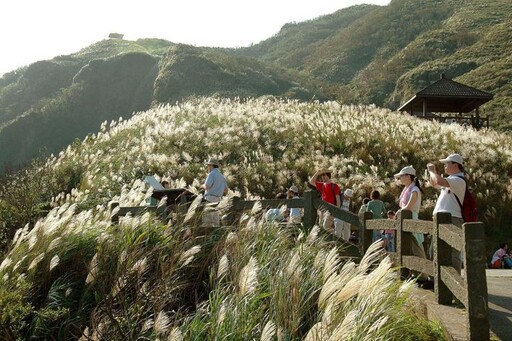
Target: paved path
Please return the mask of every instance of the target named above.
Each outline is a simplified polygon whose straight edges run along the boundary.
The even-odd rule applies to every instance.
[[[502,341],[512,340],[512,270],[504,269],[487,269],[486,272],[487,277],[488,295],[489,317],[492,332]]]

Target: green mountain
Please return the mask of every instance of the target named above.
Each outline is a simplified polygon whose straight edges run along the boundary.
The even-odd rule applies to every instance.
[[[336,88],[338,99],[351,103],[371,103],[395,109],[418,91],[437,80],[442,73],[455,80],[494,94],[494,100],[483,106],[481,112],[490,115],[493,127],[505,130],[512,128],[511,120],[512,90],[510,83],[512,66],[512,33],[510,26],[512,15],[512,2],[504,0],[490,2],[481,0],[428,0],[422,1],[394,0],[386,7],[364,5],[351,7],[307,22],[286,25],[273,37],[257,45],[236,51],[236,53],[271,62],[284,67],[297,69]]]
[[[507,131],[511,128],[512,89],[510,84],[512,65],[512,32],[509,27],[512,10],[512,3],[507,0],[489,2],[481,0],[427,0],[419,2],[410,0],[394,0],[387,6],[359,5],[304,22],[287,24],[274,36],[258,44],[246,48],[232,49],[202,48],[174,44],[165,40],[143,39],[135,41],[107,40],[96,43],[74,54],[36,63],[6,74],[0,80],[0,166],[16,165],[29,160],[41,152],[57,153],[75,140],[97,131],[101,123],[166,103],[174,103],[190,96],[253,97],[269,95],[305,100],[335,99],[346,103],[371,104],[396,109],[415,93],[439,78],[440,74],[493,94],[495,99],[481,107],[481,115],[490,115],[492,128]]]

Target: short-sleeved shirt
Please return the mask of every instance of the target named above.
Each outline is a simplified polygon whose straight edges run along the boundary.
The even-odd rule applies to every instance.
[[[462,205],[464,198],[466,186],[465,180],[459,177],[465,175],[462,173],[458,173],[449,176],[445,178],[448,182],[450,186],[448,187],[442,187],[442,188],[434,209],[433,214],[435,214],[438,212],[445,212],[449,213],[454,217],[462,218],[461,208],[454,195],[457,195]]]
[[[414,204],[411,210],[413,217],[413,219],[418,219],[418,216],[420,209],[422,197],[421,195],[421,191],[417,185],[413,182],[409,186],[404,188],[400,197],[400,199],[399,204],[400,208],[404,208],[408,204],[411,197],[416,191],[417,195],[417,199]]]
[[[336,195],[340,195],[340,190],[339,186],[335,183],[330,182],[326,183],[327,182],[321,182],[317,181],[316,183],[316,187],[318,191],[320,191],[322,198],[322,200],[331,204],[336,205]]]
[[[214,168],[208,175],[205,181],[205,185],[210,188],[205,192],[205,196],[210,195],[217,197],[222,197],[226,188],[227,188],[227,184],[224,176],[220,172],[218,168]]]
[[[498,260],[503,258],[507,253],[504,249],[500,248],[494,253],[491,262],[491,264],[493,264]]]
[[[386,214],[387,213],[384,202],[380,200],[372,200],[368,203],[367,208],[367,212],[372,212],[373,216],[373,219],[383,219]]]

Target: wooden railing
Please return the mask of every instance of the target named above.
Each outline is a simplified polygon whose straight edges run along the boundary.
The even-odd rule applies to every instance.
[[[466,312],[467,340],[489,340],[488,295],[486,277],[485,241],[484,226],[482,222],[470,223],[464,223],[461,228],[453,224],[450,213],[437,213],[433,221],[413,220],[411,211],[401,211],[398,216],[397,220],[380,219],[372,220],[369,211],[365,215],[363,221],[363,250],[367,249],[371,242],[371,230],[396,230],[396,252],[390,254],[395,263],[405,271],[408,269],[426,274],[432,277],[434,281],[434,290],[437,303],[450,306],[454,297],[464,305]],[[409,245],[413,232],[432,235],[432,260],[426,259],[414,256]],[[459,274],[452,261],[452,254],[453,250],[461,252],[464,269]]]
[[[289,208],[303,208],[302,226],[307,230],[311,229],[317,222],[317,210],[325,210],[330,212],[332,216],[349,223],[359,231],[359,238],[363,251],[367,250],[372,241],[372,230],[396,230],[396,251],[388,254],[405,275],[410,270],[420,272],[431,276],[434,281],[434,290],[437,302],[444,305],[451,305],[454,297],[462,303],[466,310],[467,340],[489,340],[488,298],[487,293],[484,225],[480,222],[463,224],[461,228],[452,224],[450,214],[439,213],[434,217],[434,221],[413,220],[411,211],[400,211],[397,220],[379,219],[371,219],[372,215],[369,211],[362,217],[322,201],[318,192],[309,190],[304,192],[304,198],[296,199],[242,200],[237,197],[231,198],[232,204],[228,206],[230,211],[225,215],[232,218],[223,221],[228,224],[235,221],[233,213],[252,209],[257,202],[264,209],[275,208],[285,205]],[[432,235],[433,251],[432,260],[413,256],[410,245],[414,232]],[[128,213],[135,214],[150,210],[155,211],[157,215],[163,213],[162,209],[154,206],[144,207],[121,207],[113,220]],[[462,252],[464,268],[462,275],[455,269],[452,260],[452,249]]]

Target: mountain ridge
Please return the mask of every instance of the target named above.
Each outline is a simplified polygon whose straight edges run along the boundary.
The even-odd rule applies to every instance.
[[[396,109],[416,92],[438,79],[442,72],[450,78],[493,94],[495,99],[480,108],[481,115],[490,115],[492,128],[508,132],[512,126],[512,89],[510,84],[512,65],[512,30],[507,26],[512,12],[512,4],[505,0],[490,3],[479,0],[430,0],[419,3],[409,0],[393,0],[388,6],[358,5],[304,22],[285,24],[276,35],[253,46],[235,49],[196,47],[158,39],[120,40],[103,40],[73,54],[35,63],[3,75],[0,79],[0,166],[16,165],[27,161],[38,154],[42,146],[49,153],[56,153],[77,138],[96,132],[102,121],[130,116],[135,112],[165,103],[172,103],[194,96],[256,97],[268,95],[305,100],[337,100],[344,103],[371,104]],[[141,83],[139,90],[125,88],[123,82]],[[92,80],[85,76],[101,65],[103,69]],[[153,61],[150,68],[142,60]],[[139,64],[132,62],[139,53]],[[120,58],[125,54],[131,54],[131,58]],[[54,133],[41,133],[53,129]]]

